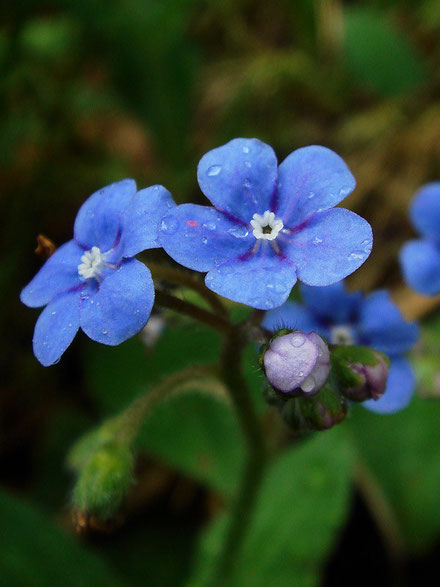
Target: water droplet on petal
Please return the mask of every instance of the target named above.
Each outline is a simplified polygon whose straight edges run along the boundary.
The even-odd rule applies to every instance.
[[[56,311],[52,311],[52,313],[50,314],[55,315],[56,313]]]
[[[365,255],[364,252],[358,251],[354,251],[346,258],[349,260],[354,261],[362,259],[364,259]]]
[[[210,166],[207,171],[207,175],[211,177],[216,176],[221,172],[222,167],[219,165],[212,165],[214,166]]]
[[[243,238],[247,237],[249,233],[248,229],[244,226],[240,225],[238,225],[228,229],[228,233],[232,235],[237,238]]]
[[[177,230],[179,226],[179,225],[178,221],[172,218],[166,218],[162,221],[161,225],[161,229],[165,234],[170,235],[174,234]]]
[[[315,194],[313,191],[309,193],[308,198],[308,199],[312,199],[315,195]]]
[[[250,189],[251,185],[251,183],[249,179],[247,177],[245,180],[244,178],[243,185],[245,189]]]
[[[312,242],[316,245],[322,243],[323,241],[324,240],[318,237],[315,237]]]
[[[287,289],[286,286],[280,283],[276,283],[278,284],[275,284],[275,291],[278,293],[284,293],[286,290]]]
[[[299,347],[303,345],[305,343],[305,339],[306,340],[304,335],[300,333],[297,333],[292,336],[290,340],[291,345],[295,347]]]
[[[313,391],[314,391],[316,383],[314,377],[310,375],[306,377],[306,379],[302,382],[301,387],[301,388],[305,393],[309,393]]]
[[[215,230],[217,226],[216,223],[211,221],[203,224],[202,227],[207,229],[210,230]]]
[[[107,335],[108,333],[108,331],[107,330],[103,330],[102,333],[102,334]]]
[[[208,240],[206,237],[203,237],[202,239],[202,243],[205,244],[207,244]]]
[[[242,150],[243,150],[243,153],[247,153],[245,154],[249,153],[249,147],[245,146],[244,146]]]
[[[249,168],[253,167],[252,166],[252,163],[249,161],[245,161],[245,166]]]

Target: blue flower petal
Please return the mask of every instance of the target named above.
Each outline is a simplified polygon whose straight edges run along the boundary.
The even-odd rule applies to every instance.
[[[228,219],[224,214],[211,207],[188,204],[183,204],[173,209],[163,218],[160,233],[160,242],[164,249],[175,261],[188,268],[199,271],[208,271],[217,265],[240,256],[252,249],[255,239],[249,229]]]
[[[422,235],[431,238],[440,244],[440,182],[433,182],[422,187],[415,195],[410,208],[410,216],[414,226]]]
[[[364,295],[360,292],[346,292],[344,281],[340,281],[329,286],[323,287],[315,287],[302,284],[300,289],[305,305],[317,316],[332,325],[346,325],[353,322],[357,319],[358,310]]]
[[[361,306],[358,326],[358,330],[360,338],[360,343],[374,348],[388,355],[399,355],[409,350],[417,342],[419,335],[418,325],[415,323],[410,323],[405,320],[397,306],[395,305],[386,291],[382,290],[373,293],[366,298]]]
[[[323,336],[327,336],[327,331],[324,327],[307,308],[294,302],[288,301],[281,306],[267,312],[262,322],[262,326],[273,332],[281,328],[288,328],[309,333],[313,331]]]
[[[332,208],[353,191],[356,183],[354,177],[341,157],[326,147],[314,145],[298,149],[291,153],[281,164],[278,171],[278,200],[276,210],[276,215],[283,219],[284,225],[291,228],[297,226],[316,213]]]
[[[419,292],[426,295],[434,295],[440,293],[440,246],[431,241],[425,240],[412,240],[405,244],[400,253],[400,260],[404,278],[410,287]]]
[[[104,252],[112,248],[115,244],[120,228],[120,218],[136,192],[136,182],[131,179],[126,179],[105,187],[91,195],[80,208],[74,223],[74,239],[89,250],[92,246],[97,246]]]
[[[134,259],[124,261],[116,271],[104,279],[97,292],[82,299],[80,311],[80,324],[82,329],[92,340],[109,345],[117,345],[139,332],[146,324],[150,315],[154,300],[154,288],[150,272],[144,264]]]
[[[295,269],[288,260],[275,254],[267,242],[267,246],[262,246],[259,253],[223,263],[208,273],[205,280],[207,287],[226,298],[239,302],[258,309],[269,309],[279,306],[285,302],[296,280]]]
[[[67,292],[59,295],[43,310],[38,319],[35,326],[33,341],[33,349],[36,357],[42,365],[49,366],[57,362],[71,343],[77,332],[79,327],[80,291]]]
[[[197,175],[201,190],[218,209],[224,211],[248,224],[252,218],[254,213],[262,214],[271,207],[271,202],[276,190],[277,168],[277,160],[273,149],[268,145],[256,139],[248,139],[240,138],[232,140],[228,143],[205,154],[199,162]]]
[[[341,208],[337,208],[314,215],[305,225],[302,229],[287,237],[279,238],[283,251],[296,267],[298,279],[309,285],[316,286],[326,286],[341,280],[356,270],[367,258],[371,251],[373,238],[371,228],[367,221],[350,211]]]
[[[21,302],[30,307],[39,307],[47,304],[60,292],[67,291],[80,284],[80,280],[78,274],[78,266],[81,262],[81,257],[85,251],[72,240],[58,248],[29,283],[21,292],[20,296]]]
[[[371,411],[381,414],[391,414],[400,411],[409,404],[415,388],[416,382],[414,373],[410,364],[404,357],[399,357],[392,360],[391,362],[385,394],[378,400],[369,400],[361,404]]]
[[[124,257],[132,257],[144,250],[153,248],[157,248],[161,246],[159,242],[159,229],[163,217],[169,210],[175,206],[172,196],[163,186],[157,185],[140,190],[133,198],[121,218],[122,235],[124,248]]]

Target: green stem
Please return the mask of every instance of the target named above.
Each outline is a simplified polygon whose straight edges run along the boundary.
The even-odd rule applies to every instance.
[[[189,302],[185,301],[165,292],[156,290],[156,302],[161,306],[181,313],[201,322],[225,334],[231,333],[232,326],[230,322],[226,319]]]
[[[216,294],[207,288],[204,283],[192,274],[188,272],[166,265],[148,262],[148,267],[152,274],[154,279],[160,280],[179,285],[185,286],[192,289],[198,293],[208,302],[214,312],[226,319],[228,318],[228,313],[225,307]]]
[[[264,471],[266,458],[266,450],[260,422],[255,409],[241,371],[242,354],[246,340],[241,330],[237,327],[225,340],[222,358],[222,376],[229,390],[242,429],[246,439],[248,453],[237,498],[232,508],[230,525],[227,531],[223,550],[220,556],[214,583],[220,585],[226,585],[232,574],[233,567],[249,525]]]

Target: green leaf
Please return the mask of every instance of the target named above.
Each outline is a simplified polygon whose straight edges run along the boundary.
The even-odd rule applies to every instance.
[[[4,537],[0,551],[0,574],[2,584],[11,587],[43,587],[61,585],[65,587],[100,587],[121,587],[122,583],[115,577],[113,572],[92,552],[81,547],[69,536],[60,531],[42,512],[0,490],[0,523]]]
[[[205,483],[215,490],[227,494],[234,493],[239,476],[243,457],[243,440],[234,414],[228,404],[212,395],[190,391],[173,396],[163,403],[158,405],[147,419],[140,434],[139,446],[197,480]]]
[[[440,530],[440,494],[439,489],[440,467],[440,437],[439,433],[440,411],[440,403],[421,399],[416,397],[409,408],[397,414],[384,416],[371,413],[359,408],[355,410],[350,423],[360,455],[380,485],[391,508],[395,513],[402,532],[408,546],[415,551],[421,551],[437,538]]]
[[[309,587],[319,584],[320,569],[328,556],[343,524],[349,507],[351,460],[351,451],[343,430],[336,429],[317,435],[312,439],[285,452],[271,465],[263,484],[242,553],[238,560],[231,585],[251,585],[255,587],[267,585]],[[196,564],[196,573],[190,585],[194,587],[207,584],[210,573],[215,572],[215,560],[221,550],[225,526],[228,521],[227,516],[222,516],[208,530],[201,543]]]
[[[345,30],[344,49],[347,66],[361,84],[382,94],[388,96],[399,95],[416,89],[427,78],[425,66],[408,39],[389,22],[385,21],[383,14],[366,7],[346,8],[345,15]]]
[[[440,327],[440,313],[432,317],[422,326],[420,340],[416,347],[412,352],[412,363],[415,368],[419,392],[424,397],[436,399],[440,399],[440,367],[439,363],[440,347],[440,339],[439,335]]]

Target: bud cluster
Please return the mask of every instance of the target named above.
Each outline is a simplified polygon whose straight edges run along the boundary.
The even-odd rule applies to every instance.
[[[267,403],[276,406],[285,422],[294,430],[300,433],[309,430],[322,430],[330,428],[344,420],[347,414],[349,402],[360,402],[370,399],[378,400],[385,391],[388,374],[389,362],[387,356],[367,347],[333,345],[329,348],[325,341],[314,332],[307,334],[303,332],[283,329],[275,334],[268,343],[261,348],[259,362],[265,374],[268,384],[264,392]]]

